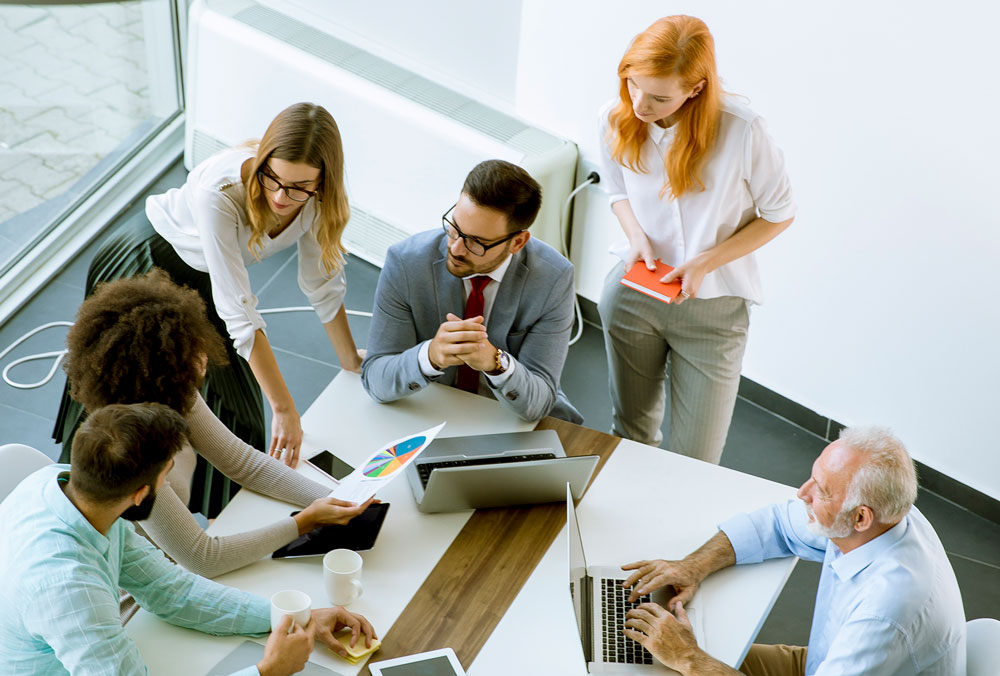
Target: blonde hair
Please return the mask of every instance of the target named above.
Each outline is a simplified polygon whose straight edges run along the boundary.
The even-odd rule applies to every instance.
[[[654,77],[678,76],[683,87],[692,88],[703,80],[704,84],[698,96],[685,102],[677,112],[676,135],[663,163],[669,180],[659,192],[661,198],[669,191],[673,199],[696,187],[702,191],[705,187],[699,173],[716,138],[721,102],[721,91],[715,63],[714,40],[705,23],[694,17],[678,15],[659,19],[643,32],[636,36],[619,63],[618,74],[620,79],[619,102],[610,114],[607,142],[614,160],[636,172],[646,173],[640,158],[641,148],[647,137],[647,125],[635,116],[628,90],[627,78],[632,74]]]
[[[270,158],[305,164],[320,169],[319,184],[316,196],[318,203],[316,220],[312,226],[322,252],[321,261],[327,273],[331,273],[343,265],[346,250],[340,240],[350,216],[350,212],[344,181],[344,157],[340,133],[335,120],[325,108],[316,104],[302,102],[288,107],[276,116],[257,145],[257,152],[245,182],[247,201],[246,207],[252,232],[248,249],[259,258],[263,239],[273,223],[273,214],[256,176]]]

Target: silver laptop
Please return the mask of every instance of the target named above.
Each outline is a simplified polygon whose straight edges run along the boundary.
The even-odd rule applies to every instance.
[[[582,496],[599,460],[598,455],[566,456],[556,432],[552,430],[442,438],[437,438],[405,471],[419,510],[428,513],[563,501],[568,482],[575,497]]]
[[[257,664],[265,655],[265,646],[248,640],[242,643],[212,668],[205,676],[224,676]],[[342,676],[340,672],[336,672],[309,661],[301,672],[297,672],[302,676]]]
[[[569,576],[570,592],[589,674],[677,674],[657,661],[637,642],[625,636],[623,632],[626,612],[641,603],[652,601],[666,607],[672,592],[668,589],[661,589],[632,603],[627,600],[631,590],[623,588],[622,583],[628,576],[625,571],[613,567],[587,566],[572,491],[566,486]],[[704,646],[702,618],[697,606],[697,594],[695,600],[686,607],[698,644]]]

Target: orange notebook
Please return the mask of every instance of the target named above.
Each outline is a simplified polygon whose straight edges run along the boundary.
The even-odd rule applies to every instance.
[[[649,296],[670,304],[681,292],[682,285],[679,279],[666,284],[659,282],[661,278],[675,269],[657,259],[656,263],[657,267],[655,271],[649,271],[644,262],[640,258],[621,280],[621,284],[625,285]]]

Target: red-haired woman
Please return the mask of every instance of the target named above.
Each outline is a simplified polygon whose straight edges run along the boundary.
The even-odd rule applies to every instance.
[[[619,63],[620,93],[600,114],[604,172],[612,208],[627,238],[612,249],[625,265],[615,265],[606,278],[599,307],[605,334],[615,434],[659,446],[665,402],[665,379],[669,359],[671,403],[669,450],[716,463],[721,457],[736,397],[749,320],[749,305],[763,301],[754,252],[790,225],[796,211],[781,151],[773,143],[760,116],[722,93],[716,69],[713,38],[703,21],[686,15],[660,19],[635,38]],[[683,290],[670,305],[619,284],[624,272],[639,260],[652,270],[657,259],[675,268],[662,281],[681,280]]]
[[[196,166],[182,187],[148,198],[145,211],[114,234],[95,257],[88,274],[88,296],[98,283],[143,274],[155,267],[165,269],[175,283],[197,289],[208,305],[209,318],[226,341],[230,366],[209,370],[204,398],[215,415],[241,439],[294,465],[300,451],[302,431],[298,413],[271,348],[249,281],[247,266],[293,246],[297,247],[299,285],[319,315],[343,368],[359,372],[363,353],[356,348],[342,303],[346,292],[342,235],[350,214],[344,183],[344,157],[339,129],[329,111],[312,103],[298,103],[280,112],[259,142],[221,151]],[[64,443],[63,458],[69,457],[71,437],[83,416],[82,408],[65,395],[53,436]],[[270,443],[266,445],[261,388],[273,410]]]

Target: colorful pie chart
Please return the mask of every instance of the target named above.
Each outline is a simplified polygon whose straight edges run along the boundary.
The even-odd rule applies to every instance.
[[[373,456],[366,465],[363,471],[364,475],[370,477],[385,477],[391,474],[404,465],[410,456],[419,451],[426,442],[426,436],[415,436],[379,452]]]

